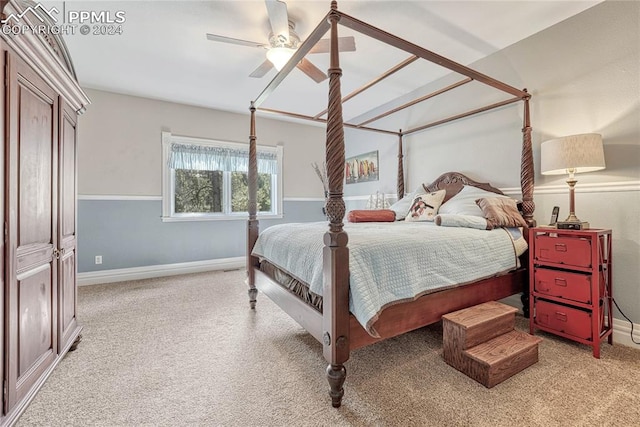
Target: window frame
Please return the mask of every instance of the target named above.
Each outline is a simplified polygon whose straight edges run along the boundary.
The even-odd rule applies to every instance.
[[[201,221],[234,220],[248,220],[248,212],[231,212],[231,171],[223,171],[223,184],[222,195],[223,213],[175,213],[175,171],[168,166],[172,143],[233,148],[234,149],[248,149],[248,144],[235,142],[176,135],[163,130],[162,137],[162,222]],[[257,212],[257,218],[262,219],[272,219],[283,218],[283,174],[283,145],[271,146],[257,145],[258,151],[270,151],[277,154],[277,174],[271,176],[272,200],[272,212]]]

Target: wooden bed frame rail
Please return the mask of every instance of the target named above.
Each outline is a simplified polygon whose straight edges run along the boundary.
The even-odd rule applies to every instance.
[[[380,315],[392,319],[381,330],[381,338],[375,338],[366,333],[349,311],[349,254],[347,233],[343,230],[345,211],[343,192],[345,152],[344,147],[344,127],[398,135],[398,199],[404,197],[403,136],[519,101],[524,101],[524,114],[521,168],[522,208],[525,221],[534,226],[533,214],[535,206],[533,200],[534,177],[529,104],[530,95],[526,89],[520,90],[381,30],[338,11],[336,1],[331,1],[331,10],[280,71],[250,106],[251,124],[249,143],[249,218],[247,228],[247,278],[250,306],[254,310],[258,288],[281,307],[323,344],[323,354],[328,363],[326,372],[333,406],[340,407],[344,392],[343,387],[346,376],[345,365],[351,350],[438,321],[445,313],[482,302],[504,298],[521,291],[526,279],[526,266],[515,273],[439,292],[435,297],[417,299],[411,303],[411,316],[406,315],[407,305],[391,306]],[[259,260],[251,254],[259,233],[259,223],[257,217],[257,157],[255,118],[257,110],[270,113],[322,122],[326,122],[326,157],[328,184],[326,206],[329,228],[324,237],[323,264],[323,313],[317,312],[288,291],[276,284],[259,269]],[[459,82],[413,101],[357,125],[343,123],[342,103],[363,92],[405,66],[420,58],[433,62],[467,77]],[[310,116],[269,109],[261,109],[261,105],[329,29],[330,35],[330,55],[328,108],[314,116]],[[394,131],[364,126],[424,100],[456,88],[473,80],[486,84],[511,95],[509,99],[405,131]],[[338,47],[338,28],[340,24],[408,52],[411,56],[366,85],[343,98],[341,94],[341,75]]]

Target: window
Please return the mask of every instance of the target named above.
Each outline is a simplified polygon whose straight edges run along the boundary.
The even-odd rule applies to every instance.
[[[168,132],[162,132],[163,154],[163,221],[232,219],[246,219],[248,210],[248,144],[218,141],[173,135]],[[257,208],[259,217],[280,217],[282,210],[282,147],[258,146],[258,177]]]

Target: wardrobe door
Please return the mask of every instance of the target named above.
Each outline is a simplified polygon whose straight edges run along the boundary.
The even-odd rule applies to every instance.
[[[5,329],[7,325],[5,317],[5,245],[6,235],[4,239],[0,239],[0,271],[3,271],[0,275],[0,288],[3,292],[0,292],[0,351],[4,356],[5,352]],[[5,183],[4,179],[5,173],[5,162],[6,142],[6,138],[0,138],[1,141],[0,146],[0,188],[5,188]],[[5,81],[5,47],[4,43],[0,42],[0,81]],[[6,127],[5,103],[0,101],[0,128],[4,131]],[[5,202],[5,197],[0,197],[0,224],[4,224]],[[4,361],[0,363],[0,377],[5,385],[5,366]],[[1,387],[2,398],[1,402],[6,402],[6,387]],[[0,87],[0,99],[4,100],[5,94],[4,87]],[[6,409],[3,405],[0,409],[0,415],[6,413]]]
[[[58,350],[57,329],[57,196],[58,105],[56,93],[20,59],[8,52],[7,56],[9,80],[6,94],[8,110],[8,137],[6,187],[7,236],[6,253],[7,318],[9,323],[7,330],[7,405],[6,410],[10,410],[15,404],[28,394],[56,359]]]
[[[59,352],[64,351],[77,336],[76,305],[76,192],[76,115],[64,102],[60,100],[60,122],[58,187],[59,193],[59,245],[60,249],[58,294],[59,298]]]

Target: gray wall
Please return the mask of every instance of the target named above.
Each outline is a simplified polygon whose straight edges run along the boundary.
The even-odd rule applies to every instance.
[[[78,157],[79,169],[78,186],[80,195],[114,195],[161,196],[161,131],[169,131],[176,135],[215,139],[225,141],[248,143],[249,127],[249,113],[245,115],[95,90],[86,89],[92,103],[80,120]],[[310,165],[312,161],[322,162],[324,158],[324,140],[325,132],[323,128],[267,119],[258,114],[256,128],[258,144],[274,146],[280,144],[284,146],[284,175],[297,179],[284,179],[284,197],[323,197],[322,187]]]
[[[78,185],[79,189],[78,224],[79,272],[148,266],[243,256],[247,221],[231,220],[183,222],[161,222],[161,132],[166,130],[175,134],[231,141],[248,142],[250,116],[88,89],[92,103],[80,120],[78,156]],[[258,143],[266,145],[282,144],[284,148],[284,219],[263,221],[261,227],[284,221],[322,221],[323,189],[311,166],[312,161],[322,163],[324,156],[324,128],[274,120],[258,117],[257,124]],[[103,256],[103,263],[97,266],[94,261],[97,255]]]
[[[590,222],[592,227],[613,229],[614,296],[623,311],[636,322],[640,321],[640,148],[640,2],[606,1],[475,63],[472,67],[519,88],[527,87],[532,94],[531,109],[536,186],[534,196],[536,207],[535,217],[540,224],[548,223],[553,206],[559,206],[561,220],[568,214],[568,189],[565,176],[544,176],[540,174],[539,145],[548,139],[571,134],[595,132],[603,134],[606,170],[577,175],[576,210],[579,217]],[[488,181],[518,197],[520,189],[520,160],[523,114],[521,102],[505,108],[431,129],[406,138],[406,157],[407,191],[448,171],[459,171],[479,180]],[[495,100],[480,89],[469,85],[469,89],[452,91],[438,104],[426,104],[419,117],[426,122],[430,114],[437,118],[445,115],[450,106],[489,103]],[[367,145],[369,134],[359,133],[348,140],[348,149],[388,150],[388,142],[375,140]],[[379,188],[394,188],[395,176],[384,175],[378,184]],[[440,88],[455,80],[448,76],[423,91]],[[415,123],[407,121],[402,127],[409,128]]]
[[[79,271],[84,272],[209,260],[244,256],[246,252],[246,221],[240,220],[193,221],[185,222],[161,222],[162,200],[79,200],[78,231],[78,253]],[[285,201],[283,207],[285,220],[260,220],[261,229],[286,221],[293,222],[321,221],[325,219],[322,213],[323,201]],[[101,255],[104,262],[100,265],[93,264],[95,255]]]

